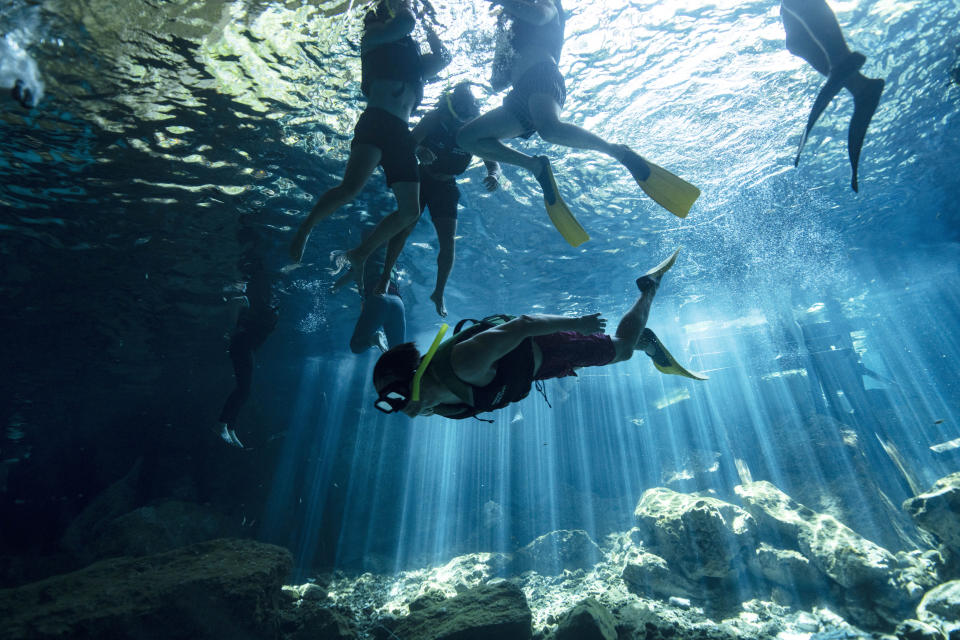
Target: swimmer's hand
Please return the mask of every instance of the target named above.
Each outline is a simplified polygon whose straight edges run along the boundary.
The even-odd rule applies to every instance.
[[[604,332],[606,325],[606,319],[602,318],[599,313],[578,317],[575,323],[574,330],[584,335],[587,335]]]
[[[497,174],[493,174],[491,173],[486,176],[483,181],[484,186],[488,192],[492,192],[496,191],[499,187],[499,178]]]
[[[432,164],[437,158],[433,151],[426,147],[422,146],[418,146],[416,150],[416,155],[421,164],[426,165]]]

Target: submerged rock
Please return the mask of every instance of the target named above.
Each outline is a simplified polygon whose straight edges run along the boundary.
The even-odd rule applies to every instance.
[[[747,510],[763,525],[776,532],[783,541],[794,544],[817,568],[842,586],[849,589],[866,585],[884,585],[896,563],[896,558],[889,552],[859,535],[831,516],[817,513],[796,502],[769,482],[761,481],[738,486],[734,489],[744,502]]]
[[[914,619],[908,619],[897,625],[894,634],[899,640],[944,640],[945,636],[937,627]]]
[[[925,590],[938,581],[937,552],[917,552],[893,554],[859,535],[831,516],[817,513],[798,503],[767,481],[739,485],[735,490],[743,500],[748,511],[756,517],[764,537],[797,549],[820,571],[842,588],[837,601],[857,624],[873,628],[889,628],[908,615]]]
[[[0,591],[0,614],[5,639],[89,638],[164,639],[182,638],[205,639],[225,638],[258,640],[277,637],[282,581],[292,566],[292,559],[287,549],[247,540],[222,539],[194,545],[170,552],[138,558],[121,558],[102,561],[76,572],[54,577],[18,588]]]
[[[617,640],[616,622],[612,614],[594,598],[590,597],[580,603],[561,617],[552,640]]]
[[[937,626],[952,638],[954,633],[960,636],[960,580],[954,580],[940,585],[931,590],[924,595],[917,609],[917,616],[920,621]]]
[[[500,640],[528,640],[532,635],[532,615],[522,590],[511,582],[498,581],[467,590],[452,598],[429,604],[394,622],[389,632],[393,636],[407,640],[486,640],[494,637]]]
[[[598,546],[584,530],[561,530],[550,532],[539,537],[515,553],[515,563],[518,571],[533,570],[543,575],[556,575],[565,570],[590,569],[600,560],[602,554]]]
[[[191,544],[223,536],[228,527],[222,516],[199,504],[175,500],[168,500],[155,505],[140,507],[103,525],[100,537],[93,546],[97,558],[147,555],[167,551]]]
[[[625,564],[621,576],[630,592],[640,596],[669,598],[675,596],[687,596],[694,595],[697,590],[694,583],[681,575],[677,572],[671,571],[667,563],[663,558],[651,553],[639,552],[630,558]]]
[[[960,552],[960,471],[938,480],[930,490],[904,502],[903,507],[913,518],[919,527],[933,534],[954,553]]]
[[[281,640],[355,640],[360,637],[354,622],[348,615],[331,608],[317,606],[313,604],[305,603],[299,606],[286,608],[281,613],[280,620]]]
[[[789,589],[795,589],[802,592],[826,591],[826,580],[824,574],[815,567],[805,556],[794,550],[776,548],[766,543],[762,543],[756,548],[754,560],[751,566],[756,574],[777,585]]]
[[[686,495],[662,487],[645,491],[634,512],[637,522],[653,550],[671,565],[679,569],[686,578],[696,581],[705,578],[730,578],[742,567],[745,550],[752,550],[757,544],[754,518],[741,508],[715,498]]]

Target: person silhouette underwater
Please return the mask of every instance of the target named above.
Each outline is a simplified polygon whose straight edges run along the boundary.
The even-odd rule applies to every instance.
[[[413,343],[406,343],[389,350],[380,357],[373,371],[373,383],[378,395],[374,407],[385,413],[402,412],[410,417],[438,415],[453,419],[462,419],[502,408],[527,396],[534,381],[575,375],[575,369],[586,366],[603,366],[630,359],[636,349],[648,354],[659,371],[702,380],[707,377],[683,368],[667,351],[652,330],[646,327],[649,311],[662,277],[678,257],[675,251],[668,259],[636,280],[640,296],[618,325],[614,337],[604,333],[607,321],[598,314],[573,317],[544,315],[492,316],[440,343],[446,329],[445,325],[423,358]]]
[[[626,167],[638,184],[652,199],[678,217],[685,217],[700,193],[699,189],[642,157],[625,144],[612,144],[583,128],[559,119],[566,97],[566,85],[558,65],[564,41],[565,14],[560,0],[489,0],[492,5],[503,7],[498,20],[498,33],[491,84],[496,92],[512,86],[501,106],[486,113],[463,127],[458,135],[458,142],[462,148],[479,157],[524,168],[536,178],[542,189],[548,215],[558,230],[573,247],[588,240],[589,236],[561,198],[549,159],[545,156],[529,156],[504,144],[501,140],[518,137],[528,138],[537,132],[545,142],[573,148],[598,151],[617,160]]]
[[[438,239],[437,276],[434,290],[429,296],[441,318],[447,315],[444,296],[445,288],[455,261],[455,238],[457,230],[457,208],[461,196],[455,178],[464,173],[474,157],[457,144],[457,133],[464,124],[479,115],[479,107],[471,89],[471,83],[464,81],[442,95],[435,108],[426,114],[413,129],[412,134],[418,144],[417,153],[420,163],[420,201],[421,213],[428,208]],[[496,162],[484,160],[487,174],[482,182],[486,190],[492,192],[499,188],[500,167]]]
[[[290,256],[295,263],[301,260],[312,228],[340,208],[353,200],[372,175],[377,166],[383,166],[387,184],[397,200],[398,209],[385,217],[359,246],[345,254],[358,281],[362,282],[364,261],[375,249],[388,242],[387,260],[376,291],[381,294],[386,290],[392,268],[402,248],[406,229],[419,218],[419,174],[414,141],[408,125],[411,113],[422,100],[425,81],[433,77],[451,61],[450,55],[428,23],[423,23],[430,49],[430,54],[421,55],[419,45],[410,37],[418,20],[406,0],[380,0],[376,8],[366,14],[361,42],[361,89],[368,105],[357,121],[345,172],[341,183],[321,195],[308,216],[300,225],[290,246]]]
[[[848,127],[848,155],[852,170],[851,187],[854,192],[858,192],[858,171],[860,156],[868,126],[878,106],[885,84],[884,80],[867,78],[859,71],[867,59],[863,54],[851,51],[847,45],[835,15],[824,0],[781,0],[781,17],[786,35],[786,46],[789,51],[806,61],[828,79],[813,104],[793,165],[798,166],[801,153],[814,125],[829,104],[842,88],[846,88],[854,98],[854,111]]]

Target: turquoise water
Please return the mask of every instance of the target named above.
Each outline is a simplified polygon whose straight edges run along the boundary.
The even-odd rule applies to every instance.
[[[39,547],[52,548],[66,521],[142,456],[154,471],[143,500],[177,496],[217,504],[252,535],[290,546],[304,575],[319,567],[389,570],[435,563],[472,550],[510,551],[553,529],[583,528],[596,538],[630,527],[642,491],[662,485],[729,496],[745,478],[770,480],[802,502],[801,495],[887,548],[908,549],[916,540],[888,532],[893,506],[957,467],[957,457],[929,447],[958,437],[958,327],[957,86],[957,2],[832,2],[851,47],[868,55],[864,73],[888,82],[861,158],[859,195],[850,191],[845,132],[853,101],[841,94],[817,125],[796,170],[792,157],[822,77],[786,50],[776,2],[568,2],[567,40],[561,65],[570,93],[563,116],[613,141],[623,142],[698,185],[704,193],[687,219],[676,219],[647,199],[620,166],[598,154],[574,152],[531,141],[523,149],[551,156],[562,192],[593,240],[572,250],[549,224],[535,181],[508,167],[499,192],[486,195],[477,166],[463,178],[457,263],[447,291],[451,319],[501,312],[602,313],[614,324],[635,298],[634,278],[682,244],[681,256],[659,293],[649,322],[678,359],[711,376],[707,383],[663,376],[643,357],[546,385],[552,409],[536,394],[497,415],[493,424],[382,416],[373,409],[369,377],[376,355],[353,356],[346,345],[360,304],[352,293],[329,294],[329,252],[356,244],[360,220],[375,219],[393,207],[379,173],[356,201],[314,231],[301,269],[285,269],[288,240],[318,193],[337,183],[359,111],[359,6],[320,2],[15,2],[0,11],[4,88],[14,72],[27,75],[40,101],[30,110],[4,97],[0,111],[0,249],[9,383],[4,390],[4,512],[44,532]],[[281,308],[281,324],[259,352],[253,394],[239,427],[253,452],[225,451],[208,433],[232,380],[223,337],[232,328],[231,305],[253,279],[267,280]],[[481,3],[436,3],[441,37],[451,45],[455,61],[427,91],[427,107],[456,80],[487,78],[495,20]],[[426,219],[415,230],[400,261],[409,335],[423,346],[440,325],[431,305],[436,240]],[[30,547],[22,534],[6,534],[10,548]],[[502,97],[484,93],[486,109]]]

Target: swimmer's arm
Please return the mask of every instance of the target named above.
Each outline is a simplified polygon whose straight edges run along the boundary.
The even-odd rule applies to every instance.
[[[413,12],[407,6],[399,9],[394,17],[383,23],[372,24],[365,28],[361,41],[361,51],[364,52],[381,45],[396,41],[412,33],[416,24],[416,18]]]
[[[432,53],[421,56],[421,68],[424,79],[429,79],[435,76],[452,61],[452,55],[439,38],[434,30],[425,20],[422,24],[431,52]]]
[[[484,331],[471,338],[456,345],[453,350],[451,363],[457,376],[469,383],[484,382],[497,361],[516,348],[527,338],[554,333],[560,331],[575,331],[586,334],[603,330],[606,322],[598,313],[585,316],[575,317],[552,315],[523,315],[503,324]]]
[[[557,14],[556,6],[552,0],[491,0],[494,5],[501,5],[508,14],[519,19],[539,26],[545,24],[553,19]]]
[[[415,142],[419,145],[431,132],[435,130],[440,117],[434,109],[423,116],[418,123],[414,127],[411,132]]]

